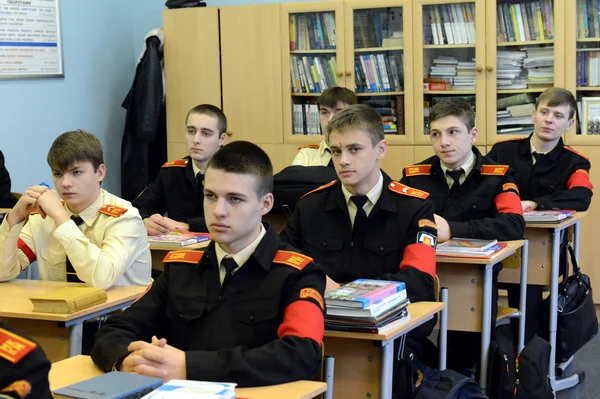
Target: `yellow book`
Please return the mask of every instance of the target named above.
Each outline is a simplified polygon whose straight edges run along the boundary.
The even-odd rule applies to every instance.
[[[70,314],[92,306],[98,304],[106,302],[107,298],[106,292],[102,288],[88,287],[66,287],[61,289],[33,297],[29,298],[34,306],[33,312],[55,313]]]
[[[545,35],[544,31],[545,31],[544,25],[542,19],[542,14],[540,9],[538,8],[536,11],[538,25],[539,25],[540,36],[540,40],[545,40]]]
[[[511,18],[513,22],[513,25],[515,34],[515,38],[517,42],[521,41],[520,38],[519,31],[519,27],[517,21],[517,17],[514,4],[511,4],[510,7],[511,14]]]

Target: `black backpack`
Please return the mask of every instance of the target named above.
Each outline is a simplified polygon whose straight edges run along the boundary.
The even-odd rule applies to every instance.
[[[478,384],[474,379],[449,369],[444,370],[440,372],[439,370],[430,369],[424,376],[422,383],[418,386],[415,392],[414,399],[487,399],[488,397],[482,393]]]
[[[338,178],[334,168],[325,166],[305,166],[293,165],[285,168],[274,176],[274,185],[273,189],[274,201],[274,206],[271,213],[280,214],[292,214],[297,203],[303,195]]]
[[[490,399],[510,399],[514,398],[517,378],[516,369],[516,351],[512,331],[510,324],[504,324],[498,326],[495,331],[495,335],[490,345],[487,388]]]

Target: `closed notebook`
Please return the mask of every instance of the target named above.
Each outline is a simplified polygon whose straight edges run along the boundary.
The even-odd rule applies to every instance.
[[[81,382],[58,389],[53,392],[55,399],[138,399],[151,392],[163,384],[163,379],[116,371],[114,371]]]
[[[61,289],[33,297],[29,298],[33,304],[33,312],[57,313],[70,314],[95,305],[106,302],[107,298],[106,292],[102,288],[88,287],[66,287]]]

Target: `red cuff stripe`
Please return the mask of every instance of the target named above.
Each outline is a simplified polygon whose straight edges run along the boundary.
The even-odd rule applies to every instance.
[[[400,270],[410,267],[413,267],[421,271],[430,275],[435,279],[436,271],[436,256],[435,249],[428,245],[419,243],[407,245],[404,251],[403,258],[400,264]]]
[[[303,338],[309,338],[321,345],[324,333],[324,316],[322,310],[315,304],[311,302],[303,300],[292,302],[285,310],[283,323],[279,326],[278,333],[279,338],[289,335],[296,336]]]
[[[495,204],[497,209],[499,213],[511,213],[518,214],[522,216],[523,212],[520,197],[516,193],[512,192],[503,192],[496,196],[495,200]]]
[[[26,256],[28,259],[30,263],[32,263],[36,260],[36,256],[35,254],[27,245],[21,238],[19,238],[17,244],[18,249],[22,251]]]
[[[582,169],[578,169],[572,174],[567,182],[567,189],[571,189],[575,187],[584,187],[592,190],[593,186],[589,178],[589,175],[587,171]]]

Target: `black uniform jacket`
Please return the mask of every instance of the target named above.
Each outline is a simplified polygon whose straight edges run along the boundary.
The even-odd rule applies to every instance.
[[[15,204],[17,202],[15,197],[11,193],[11,181],[9,173],[5,166],[4,156],[0,150],[0,208],[12,208]]]
[[[168,217],[177,221],[189,223],[191,232],[207,232],[203,207],[203,188],[198,186],[193,170],[191,158],[188,156],[181,160],[171,161],[164,164],[158,176],[132,203],[139,211],[143,219],[157,213],[162,215],[168,211]]]
[[[187,379],[236,382],[241,386],[261,386],[313,378],[318,372],[321,362],[321,346],[324,329],[324,302],[325,274],[312,260],[281,241],[274,229],[269,225],[266,234],[249,260],[221,285],[214,242],[204,251],[171,251],[165,259],[165,270],[143,296],[122,313],[111,316],[97,334],[91,355],[94,362],[104,371],[110,371],[115,364],[128,353],[127,346],[135,340],[150,341],[153,335],[166,338],[169,344],[186,352]]]
[[[404,168],[402,181],[400,182],[430,193],[430,198],[435,206],[435,213],[446,219],[449,225],[453,237],[507,240],[522,239],[524,232],[525,224],[520,199],[512,170],[505,165],[499,165],[481,154],[477,148],[473,147],[475,158],[475,165],[465,180],[456,191],[451,194],[440,163],[440,159],[436,156],[431,157],[418,164]]]
[[[516,172],[516,181],[522,199],[536,201],[539,210],[564,209],[583,211],[587,210],[591,201],[593,187],[589,177],[590,163],[587,157],[564,145],[561,138],[557,146],[544,157],[533,165],[530,143],[531,135],[527,138],[511,140],[495,144],[487,155],[490,158],[504,164],[508,164]]]
[[[435,300],[433,285],[433,277],[436,272],[435,247],[437,236],[433,215],[433,204],[427,200],[427,193],[404,186],[391,180],[383,171],[383,189],[380,197],[368,217],[365,231],[353,238],[351,223],[346,202],[339,181],[334,181],[306,195],[299,201],[293,214],[281,233],[282,238],[308,255],[314,258],[315,262],[323,266],[328,276],[338,283],[344,283],[360,278],[372,278],[405,282],[409,299],[413,302]]]

